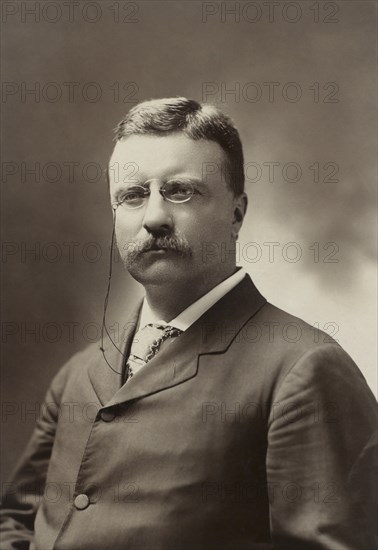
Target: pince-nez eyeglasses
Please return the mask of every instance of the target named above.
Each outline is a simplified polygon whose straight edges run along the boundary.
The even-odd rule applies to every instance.
[[[168,180],[158,189],[164,199],[172,203],[181,203],[188,202],[193,196],[195,191],[191,182],[186,181]],[[144,186],[150,182],[146,181],[144,185],[134,185],[128,188],[119,196],[119,200],[114,203],[113,207],[121,206],[127,209],[136,209],[141,207],[146,203],[147,199],[151,192],[149,186]]]

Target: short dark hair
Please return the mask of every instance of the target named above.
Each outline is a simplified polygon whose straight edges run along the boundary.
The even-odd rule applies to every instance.
[[[194,140],[204,139],[218,143],[226,154],[226,160],[225,173],[226,181],[236,197],[244,192],[244,162],[242,146],[238,131],[230,118],[213,105],[207,104],[200,104],[195,100],[179,97],[150,100],[140,103],[131,109],[116,128],[116,140],[120,141],[131,135],[153,135],[162,136],[178,132],[182,132],[188,137]]]

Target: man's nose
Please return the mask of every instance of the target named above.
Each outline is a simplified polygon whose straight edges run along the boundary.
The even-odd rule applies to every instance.
[[[143,226],[149,233],[157,233],[162,232],[166,233],[170,232],[173,226],[173,220],[169,203],[164,198],[158,189],[151,189],[150,195],[147,198],[144,215]]]

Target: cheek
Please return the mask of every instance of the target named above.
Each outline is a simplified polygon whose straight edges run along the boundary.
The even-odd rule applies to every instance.
[[[121,215],[117,216],[115,230],[118,239],[119,238],[126,239],[134,237],[140,230],[141,226],[141,222],[134,216],[128,214],[126,215],[121,211]]]
[[[221,211],[216,212],[212,211],[210,212],[200,213],[202,215],[194,214],[189,218],[185,220],[181,220],[181,223],[177,223],[177,228],[195,248],[201,248],[204,243],[212,243],[229,242],[231,235],[232,224],[227,212]]]
[[[232,212],[222,204],[218,204],[204,211],[201,215],[196,217],[196,225],[203,233],[210,234],[214,236],[227,234],[232,225]]]

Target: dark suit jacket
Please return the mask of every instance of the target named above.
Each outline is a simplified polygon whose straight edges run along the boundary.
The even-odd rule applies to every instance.
[[[43,415],[7,491],[2,550],[31,548],[42,550],[201,550],[285,548],[290,549],[345,549],[366,550],[374,548],[372,517],[369,508],[374,461],[373,433],[376,425],[376,402],[363,376],[349,356],[328,336],[266,302],[248,277],[156,356],[126,384],[122,386],[123,357],[108,343],[106,357],[117,373],[107,366],[97,344],[73,357],[57,374],[47,395]],[[127,356],[138,311],[128,324],[125,347]],[[39,500],[36,496],[45,486],[45,494]]]

